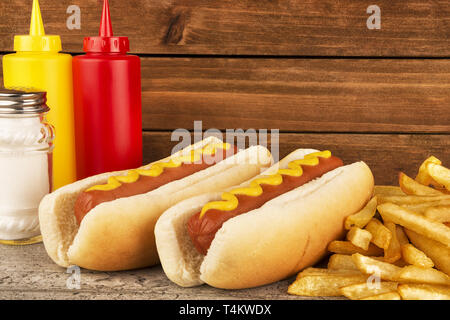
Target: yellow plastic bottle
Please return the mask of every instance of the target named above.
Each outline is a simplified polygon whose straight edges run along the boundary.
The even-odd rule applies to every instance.
[[[5,55],[3,59],[3,68],[4,86],[9,89],[15,89],[41,91],[47,91],[47,103],[51,110],[47,116],[48,121],[55,127],[55,146],[53,156],[53,190],[77,180],[76,179],[73,104],[72,65],[72,55],[59,53],[62,49],[60,37],[56,35],[45,35],[45,33],[38,0],[34,0],[29,35],[19,35],[14,37],[14,49],[16,53]]]

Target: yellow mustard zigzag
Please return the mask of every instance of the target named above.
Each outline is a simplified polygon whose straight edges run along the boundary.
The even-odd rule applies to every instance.
[[[123,183],[132,183],[137,181],[140,175],[147,176],[156,177],[162,174],[165,168],[173,168],[181,166],[182,163],[193,163],[202,159],[202,155],[214,155],[218,149],[227,150],[232,146],[228,143],[211,143],[200,149],[195,150],[191,150],[190,154],[172,158],[167,162],[159,162],[155,163],[148,169],[137,169],[129,170],[126,176],[115,176],[109,177],[106,184],[94,186],[86,190],[86,192],[95,190],[104,191],[112,190],[118,188]]]
[[[201,219],[209,209],[214,209],[224,211],[231,211],[237,208],[239,202],[236,195],[244,195],[256,197],[261,195],[263,191],[261,184],[273,185],[275,186],[280,185],[283,181],[282,175],[294,176],[295,177],[300,177],[303,173],[302,165],[315,166],[319,164],[319,157],[324,158],[331,158],[331,152],[327,150],[325,151],[312,153],[307,155],[302,159],[291,161],[288,165],[288,169],[281,169],[277,171],[277,173],[251,181],[249,187],[245,187],[233,189],[231,191],[222,193],[221,197],[223,201],[213,201],[204,205],[201,211],[199,218]]]

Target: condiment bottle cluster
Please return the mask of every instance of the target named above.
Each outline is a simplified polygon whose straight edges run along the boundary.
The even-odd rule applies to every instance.
[[[39,202],[45,194],[78,180],[100,173],[142,166],[142,123],[140,57],[128,54],[130,45],[127,37],[114,36],[111,21],[108,0],[104,0],[99,36],[85,37],[83,47],[85,54],[73,57],[63,52],[59,35],[46,35],[38,0],[33,0],[30,29],[29,35],[18,35],[14,37],[14,53],[5,55],[3,59],[3,70],[4,88],[0,92],[0,168],[3,177],[0,182],[0,242],[15,244],[31,243],[40,234],[37,214]]]

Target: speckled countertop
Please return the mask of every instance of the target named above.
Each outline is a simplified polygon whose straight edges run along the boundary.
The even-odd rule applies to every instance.
[[[136,270],[119,272],[98,272],[80,269],[79,278],[75,270],[68,270],[57,265],[47,256],[44,245],[42,243],[26,246],[14,246],[0,245],[0,299],[130,299],[148,300],[159,299],[166,299],[170,300],[179,299],[270,299],[274,300],[283,299],[312,299],[310,298],[293,296],[286,293],[288,285],[294,280],[290,279],[265,286],[256,288],[241,290],[223,290],[210,287],[206,285],[193,288],[182,288],[168,280],[160,266]],[[325,297],[315,299],[330,299]]]

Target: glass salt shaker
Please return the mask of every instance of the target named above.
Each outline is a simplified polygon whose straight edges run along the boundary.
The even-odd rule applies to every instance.
[[[46,113],[50,110],[46,103],[46,92],[29,92],[0,89],[0,243],[4,244],[19,245],[36,243],[42,241],[40,234],[38,212],[38,207],[42,198],[52,190],[52,156],[54,136],[54,129],[46,120]]]

